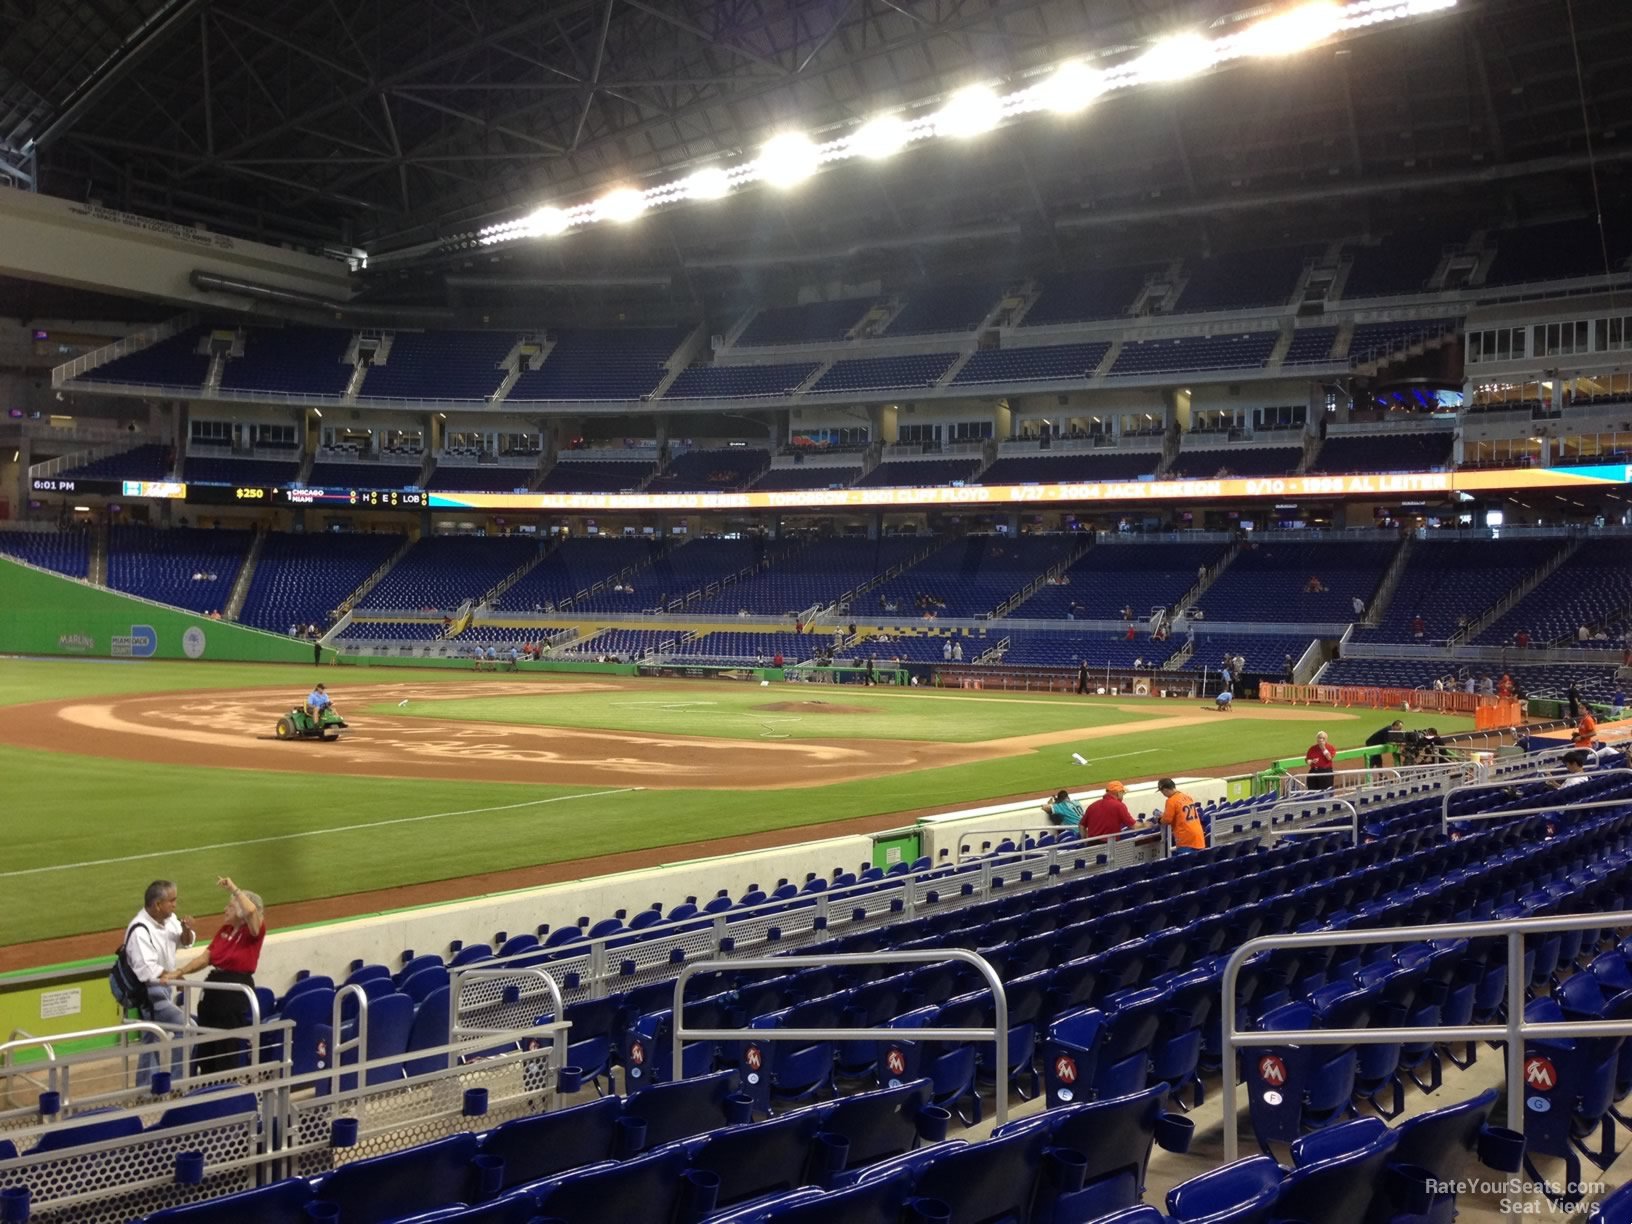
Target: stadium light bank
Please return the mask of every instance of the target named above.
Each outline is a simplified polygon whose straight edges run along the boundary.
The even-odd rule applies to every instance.
[[[1075,58],[1028,76],[1005,94],[989,84],[973,84],[940,100],[938,105],[907,108],[906,114],[882,114],[822,143],[795,129],[771,137],[754,158],[729,166],[711,166],[645,189],[622,185],[593,200],[566,207],[546,204],[522,217],[483,228],[473,236],[481,246],[557,236],[595,224],[628,224],[653,208],[719,199],[755,183],[787,191],[827,168],[849,160],[881,160],[911,146],[935,140],[968,141],[1005,124],[1039,113],[1077,115],[1103,96],[1143,86],[1157,86],[1187,79],[1235,61],[1288,57],[1345,34],[1455,8],[1459,0],[1355,0],[1346,4],[1318,0],[1251,22],[1213,38],[1197,32],[1180,33],[1155,42],[1136,55],[1105,69]]]

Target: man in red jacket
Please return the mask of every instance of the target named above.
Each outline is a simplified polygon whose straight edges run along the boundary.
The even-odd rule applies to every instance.
[[[1127,788],[1119,781],[1112,781],[1106,785],[1104,796],[1084,810],[1081,825],[1082,836],[1089,837],[1111,835],[1136,827],[1136,823],[1123,799]]]

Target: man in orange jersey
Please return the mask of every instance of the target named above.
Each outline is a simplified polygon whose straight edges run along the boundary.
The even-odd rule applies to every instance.
[[[1171,827],[1175,852],[1188,852],[1206,849],[1206,835],[1200,813],[1200,805],[1188,794],[1178,789],[1172,779],[1164,778],[1158,783],[1158,789],[1167,799],[1158,823]]]
[[[1573,745],[1577,748],[1592,749],[1598,726],[1590,709],[1583,709],[1575,729],[1573,739]]]

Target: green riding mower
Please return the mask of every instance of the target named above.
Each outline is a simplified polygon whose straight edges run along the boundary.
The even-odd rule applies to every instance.
[[[340,730],[347,727],[346,723],[331,706],[324,706],[315,718],[303,708],[297,707],[278,719],[275,728],[275,737],[281,740],[304,738],[331,741],[338,738]]]

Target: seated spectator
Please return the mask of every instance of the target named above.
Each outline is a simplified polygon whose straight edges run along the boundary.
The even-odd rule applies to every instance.
[[[1066,827],[1079,828],[1083,817],[1083,807],[1074,801],[1067,790],[1061,789],[1053,796],[1052,800],[1043,805],[1043,810],[1052,822]]]

